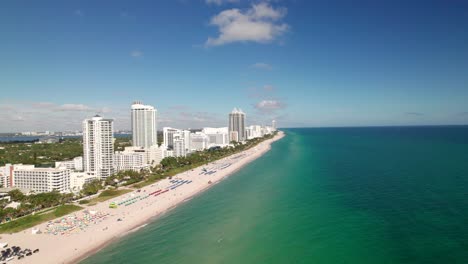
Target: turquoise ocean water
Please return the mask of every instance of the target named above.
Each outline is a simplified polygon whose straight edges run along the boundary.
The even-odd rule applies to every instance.
[[[468,263],[468,127],[393,127],[389,128],[334,128],[288,129],[286,137],[274,144],[271,151],[222,182],[141,229],[112,244],[81,263],[207,263],[315,263]]]

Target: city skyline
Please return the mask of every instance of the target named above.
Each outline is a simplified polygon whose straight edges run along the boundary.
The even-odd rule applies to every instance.
[[[209,1],[193,1],[141,2],[137,8],[126,1],[113,1],[112,4],[81,1],[73,2],[43,1],[24,5],[16,1],[5,2],[0,11],[0,29],[3,33],[0,54],[0,70],[4,73],[0,82],[2,96],[0,100],[0,132],[79,130],[80,124],[75,122],[98,113],[115,119],[115,129],[130,129],[130,117],[126,105],[137,99],[157,108],[161,126],[199,128],[203,126],[224,126],[226,114],[234,104],[249,113],[249,122],[269,124],[274,118],[281,127],[416,125],[467,124],[468,79],[464,70],[468,67],[468,37],[462,25],[468,23],[467,3],[458,3],[393,1],[388,3],[361,2],[357,5],[331,1]]]

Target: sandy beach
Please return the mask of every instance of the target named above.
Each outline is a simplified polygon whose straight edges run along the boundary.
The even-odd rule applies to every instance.
[[[0,241],[9,243],[9,246],[18,246],[22,248],[39,249],[40,251],[20,260],[14,259],[8,263],[42,263],[46,264],[59,263],[76,263],[94,253],[108,244],[118,239],[194,196],[200,193],[264,154],[271,148],[271,143],[283,137],[285,133],[279,132],[273,139],[269,139],[250,149],[183,173],[174,176],[171,180],[165,179],[143,188],[139,191],[134,191],[112,199],[60,218],[56,221],[41,224],[33,228],[40,230],[41,234],[32,234],[31,228],[18,233],[1,235]],[[109,208],[110,202],[115,202],[118,208]]]

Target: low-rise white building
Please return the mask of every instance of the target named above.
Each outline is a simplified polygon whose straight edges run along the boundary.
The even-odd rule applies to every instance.
[[[83,188],[83,186],[84,184],[92,181],[98,179],[98,178],[85,172],[71,172],[70,175],[70,189],[71,191],[76,193],[80,192]]]
[[[228,127],[214,128],[207,127],[202,129],[202,133],[203,133],[208,136],[209,143],[209,147],[218,146],[223,147],[229,145],[230,141],[229,140],[228,131]]]
[[[248,139],[258,138],[263,136],[262,127],[259,125],[251,125],[246,128],[247,138]]]
[[[155,145],[148,148],[148,165],[153,166],[160,164],[161,160],[166,157],[165,156],[167,149],[164,145],[159,146]]]
[[[71,170],[78,171],[83,171],[83,157],[81,156],[77,157],[76,156],[73,160],[69,160],[65,161],[55,162],[55,168],[64,167]]]
[[[148,162],[148,156],[146,152],[147,151],[138,152],[128,151],[125,151],[121,152],[116,152],[114,156],[115,168],[116,171],[123,171],[128,170],[139,171],[148,167],[147,160]]]
[[[173,150],[165,150],[164,153],[164,158],[169,157],[174,157],[175,155]]]
[[[190,151],[200,151],[208,148],[209,143],[209,139],[207,135],[201,132],[197,132],[195,133],[191,133],[190,136]]]
[[[37,193],[48,192],[56,190],[63,193],[70,191],[70,170],[66,168],[62,167],[58,168],[35,168],[34,165],[26,165],[18,166],[14,165],[16,166],[13,171],[13,186],[15,187],[31,189]]]

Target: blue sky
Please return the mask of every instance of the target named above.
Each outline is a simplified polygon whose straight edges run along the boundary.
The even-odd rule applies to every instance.
[[[468,124],[468,4],[464,1],[329,1],[284,0],[268,1],[228,0],[130,1],[21,1],[5,0],[0,5],[0,132],[39,130],[79,130],[82,119],[98,113],[115,120],[117,129],[129,129],[129,108],[132,101],[139,100],[155,106],[159,110],[160,126],[181,127],[226,126],[228,113],[235,107],[241,107],[247,114],[248,123],[267,123],[276,118],[280,127],[329,126],[410,125]]]

